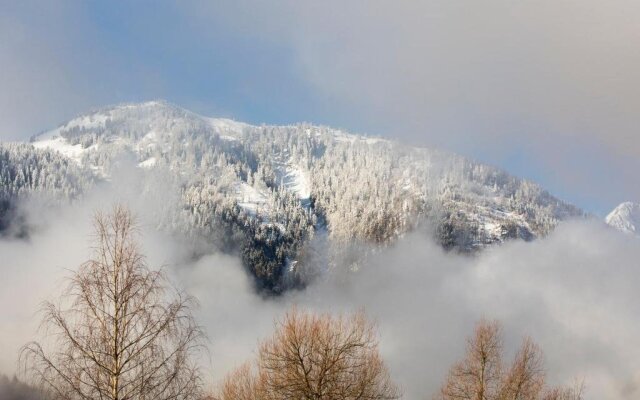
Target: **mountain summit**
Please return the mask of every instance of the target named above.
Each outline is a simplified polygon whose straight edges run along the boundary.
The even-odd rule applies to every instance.
[[[607,215],[605,221],[607,224],[623,232],[627,233],[640,235],[640,204],[631,202],[623,202]]]

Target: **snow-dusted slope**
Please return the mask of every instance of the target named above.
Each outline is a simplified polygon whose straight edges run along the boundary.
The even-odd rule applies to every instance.
[[[472,162],[456,155],[425,149],[408,148],[392,141],[351,134],[337,129],[306,125],[278,126],[255,126],[227,119],[204,117],[162,101],[106,107],[78,117],[34,139],[33,146],[56,151],[107,176],[111,160],[123,152],[133,154],[139,166],[146,169],[165,165],[184,176],[193,174],[206,177],[213,173],[206,165],[221,156],[215,167],[226,164],[233,168],[235,177],[230,177],[228,196],[252,215],[272,212],[273,194],[281,188],[293,194],[304,206],[310,206],[312,197],[327,218],[331,234],[342,239],[356,238],[386,241],[412,228],[423,214],[439,220],[440,235],[453,241],[451,246],[478,247],[512,237],[529,239],[547,233],[559,220],[583,214],[579,210],[556,199],[531,182],[519,180],[497,169]],[[388,221],[389,213],[396,215]]]
[[[169,174],[181,192],[176,194],[182,201],[167,219],[170,228],[215,240],[237,241],[237,235],[243,236],[242,249],[245,260],[260,279],[271,279],[297,258],[298,250],[321,227],[332,243],[343,245],[357,241],[384,245],[418,227],[426,227],[445,248],[471,251],[514,238],[529,240],[545,235],[562,220],[585,215],[581,210],[556,198],[537,185],[490,166],[478,163],[457,155],[431,149],[408,147],[394,141],[352,134],[333,128],[303,124],[283,126],[256,126],[227,119],[205,117],[162,101],[139,103],[102,108],[77,117],[52,130],[32,139],[33,147],[55,151],[98,178],[109,178],[120,160],[133,160],[144,174],[160,171]],[[148,185],[157,185],[157,181],[150,180]]]
[[[88,145],[88,142],[95,142],[117,143],[122,147],[141,153],[147,148],[162,144],[171,136],[180,135],[196,130],[211,135],[216,135],[227,140],[238,140],[244,128],[250,125],[223,118],[207,118],[162,101],[152,101],[138,104],[126,104],[102,108],[77,117],[52,130],[36,136],[32,138],[33,145],[38,148],[51,148],[79,162],[85,154],[96,148]]]
[[[605,222],[609,225],[623,232],[627,233],[640,235],[640,203],[624,202],[618,206],[606,216]]]
[[[59,135],[59,130],[54,130],[39,136],[37,141],[33,142],[34,147],[40,149],[49,149],[58,152],[79,164],[81,163],[83,154],[87,152],[90,149],[86,149],[79,143],[74,145],[70,144],[69,141]]]

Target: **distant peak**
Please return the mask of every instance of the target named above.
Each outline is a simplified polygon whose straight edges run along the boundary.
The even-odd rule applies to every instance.
[[[605,222],[609,225],[621,231],[640,235],[640,203],[636,203],[628,201],[622,203],[609,213],[605,219]]]

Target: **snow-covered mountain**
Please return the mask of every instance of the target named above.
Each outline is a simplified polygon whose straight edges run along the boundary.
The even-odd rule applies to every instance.
[[[32,138],[31,145],[4,145],[0,161],[0,179],[5,211],[13,200],[33,192],[54,192],[57,198],[64,197],[56,187],[64,187],[69,197],[77,196],[97,182],[108,180],[123,159],[133,160],[138,169],[150,177],[141,192],[153,192],[159,181],[150,178],[164,173],[162,185],[175,189],[179,201],[158,218],[160,227],[196,237],[223,250],[240,252],[246,264],[262,284],[271,289],[282,287],[283,275],[301,274],[302,267],[317,261],[319,241],[331,248],[330,264],[355,243],[381,245],[391,243],[399,236],[416,229],[428,229],[445,248],[468,252],[512,238],[529,240],[545,235],[562,220],[585,215],[581,210],[554,197],[534,183],[514,177],[501,170],[441,151],[405,146],[394,141],[351,134],[337,129],[307,124],[284,126],[256,126],[225,119],[207,118],[161,101],[107,107],[79,116],[50,131]]]
[[[619,205],[606,216],[605,221],[608,225],[613,227],[623,232],[627,233],[640,235],[640,204],[631,202],[624,202]]]

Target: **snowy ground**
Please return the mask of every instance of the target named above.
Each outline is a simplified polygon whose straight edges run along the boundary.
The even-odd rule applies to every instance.
[[[155,157],[151,157],[146,160],[139,163],[138,166],[144,168],[151,168],[155,166],[157,162],[156,158]]]
[[[219,134],[222,139],[234,141],[238,140],[242,133],[245,128],[250,126],[250,125],[229,119],[221,118],[205,118],[210,124],[214,131]]]
[[[264,214],[268,207],[268,195],[265,193],[251,186],[244,182],[238,182],[235,188],[236,198],[238,202],[238,205],[251,215]]]
[[[480,230],[484,233],[484,237],[493,241],[503,241],[503,230],[506,225],[512,224],[526,229],[532,231],[524,216],[514,212],[507,212],[486,206],[476,205],[470,210],[461,205],[462,209],[460,209],[470,220],[476,222]]]
[[[55,135],[58,131],[57,129],[39,137],[37,141],[33,142],[33,147],[40,149],[48,149],[56,151],[70,158],[78,164],[80,165],[84,154],[94,146],[87,148],[83,148],[81,144],[72,145],[60,136]]]
[[[301,201],[305,200],[309,200],[311,193],[311,189],[309,181],[306,176],[306,175],[300,168],[290,164],[283,165],[282,173],[280,177],[281,182],[285,189],[295,193]]]
[[[335,141],[340,142],[354,143],[357,142],[363,142],[367,144],[374,144],[378,143],[389,142],[389,141],[385,139],[366,136],[347,133],[343,131],[334,129],[332,133]]]
[[[297,165],[289,158],[288,154],[283,154],[276,159],[278,160],[275,164],[276,175],[277,182],[290,192],[295,193],[303,206],[308,207],[309,205],[311,194],[311,186],[309,177],[307,172]]]

